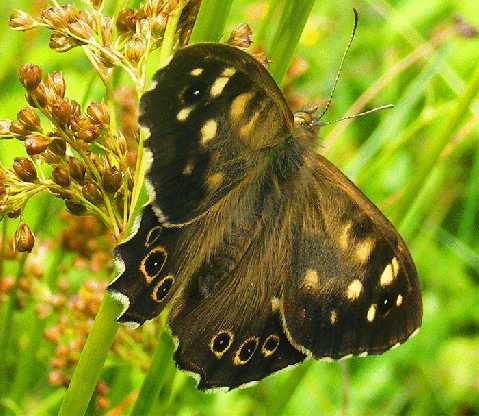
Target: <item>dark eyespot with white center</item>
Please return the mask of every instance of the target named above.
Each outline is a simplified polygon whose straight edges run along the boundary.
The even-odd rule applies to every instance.
[[[153,243],[157,240],[156,239],[160,236],[162,227],[161,226],[158,226],[154,227],[149,231],[145,240],[145,246],[148,247]]]
[[[211,350],[215,355],[218,359],[222,357],[224,353],[228,350],[232,343],[233,339],[233,334],[227,331],[223,331],[215,335],[212,339],[210,345]]]
[[[386,293],[381,296],[377,306],[378,312],[382,315],[386,315],[396,303],[396,298],[393,294],[389,293]]]
[[[156,286],[153,291],[152,294],[153,299],[158,302],[161,302],[169,292],[171,288],[173,281],[173,277],[172,275],[168,275],[162,279]]]
[[[200,80],[195,80],[192,84],[185,88],[185,89],[181,95],[183,102],[187,105],[191,105],[196,103],[200,101],[204,96],[209,86],[204,82]]]
[[[167,253],[163,247],[158,247],[153,250],[149,252],[142,262],[140,267],[145,276],[147,283],[149,283],[159,274],[163,267],[166,261]]]
[[[236,352],[234,359],[234,365],[243,365],[247,363],[252,357],[258,345],[258,338],[249,338],[243,342]]]
[[[261,350],[262,354],[266,357],[270,356],[275,352],[279,345],[279,338],[276,334],[272,334],[267,337],[262,346]]]

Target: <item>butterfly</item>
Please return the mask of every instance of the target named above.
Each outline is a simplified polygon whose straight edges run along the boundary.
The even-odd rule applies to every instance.
[[[139,121],[150,133],[144,144],[147,162],[146,182],[150,200],[137,219],[136,231],[128,239],[117,246],[114,253],[120,274],[107,288],[125,307],[118,321],[137,325],[155,317],[172,301],[168,324],[178,343],[174,356],[177,366],[198,376],[198,388],[204,390],[220,387],[233,388],[257,380],[311,356],[317,359],[338,359],[356,355],[379,354],[405,341],[420,327],[422,314],[421,290],[414,263],[404,242],[394,227],[372,202],[330,162],[315,151],[319,125],[312,111],[291,112],[280,90],[266,69],[253,57],[240,49],[222,44],[204,43],[180,48],[154,78],[155,86],[142,97]]]

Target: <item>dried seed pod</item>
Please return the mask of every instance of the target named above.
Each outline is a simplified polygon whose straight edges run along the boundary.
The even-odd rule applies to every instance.
[[[100,205],[103,201],[103,197],[98,187],[95,183],[90,180],[85,180],[85,182],[83,186],[82,187],[82,193],[85,198],[90,202],[95,205]]]
[[[85,206],[80,204],[74,203],[68,200],[66,200],[65,203],[67,210],[72,214],[78,216],[85,214],[86,210],[86,208]]]
[[[68,125],[70,123],[71,115],[71,107],[68,99],[63,99],[58,101],[53,104],[51,112],[56,121],[62,126]]]
[[[86,168],[84,164],[75,157],[74,156],[70,156],[67,161],[69,172],[71,176],[77,183],[82,184],[84,183],[85,178]]]
[[[25,222],[21,222],[18,227],[15,233],[14,242],[14,246],[16,251],[21,252],[30,252],[33,248],[35,240],[33,234],[31,230]]]
[[[26,137],[21,137],[26,135],[30,132],[25,128],[25,125],[18,120],[12,120],[10,124],[10,128],[9,129],[11,133],[17,136],[20,140],[24,140],[25,138]]]
[[[106,170],[102,178],[103,186],[106,192],[114,193],[120,188],[122,181],[122,174],[115,165]]]
[[[52,166],[56,165],[62,162],[62,160],[58,155],[53,152],[47,147],[41,154],[42,157],[46,163]]]
[[[68,30],[74,35],[82,39],[86,40],[91,38],[92,36],[92,30],[90,25],[89,27],[89,24],[82,20],[77,20],[73,22],[68,24]]]
[[[43,10],[41,18],[43,22],[51,28],[56,29],[61,29],[66,27],[68,23],[68,15],[66,11],[61,7],[57,7],[51,6],[44,10]]]
[[[70,175],[68,171],[64,166],[58,165],[53,169],[52,174],[52,178],[55,183],[61,186],[66,188],[70,186],[71,180]]]
[[[128,41],[125,47],[125,57],[132,65],[136,66],[139,62],[143,55],[146,47],[143,41],[140,37],[135,35],[130,41]]]
[[[10,127],[11,127],[12,120],[10,119],[0,119],[0,135],[3,136],[7,136],[11,135]]]
[[[49,138],[42,135],[36,134],[31,134],[26,137],[25,142],[25,147],[28,155],[40,154],[46,149],[50,142]]]
[[[107,130],[109,129],[110,119],[110,113],[108,108],[106,104],[102,101],[100,102],[92,102],[87,108],[87,114],[89,115],[93,122],[99,125],[103,128]]]
[[[242,48],[248,48],[252,42],[251,37],[252,39],[253,32],[251,28],[248,24],[244,23],[239,25],[234,28],[229,38],[226,42],[228,45],[235,46]]]
[[[100,27],[101,31],[100,31],[103,44],[108,46],[111,42],[113,19],[109,16],[103,16],[102,14],[100,22]]]
[[[41,124],[40,119],[36,112],[29,107],[23,107],[17,114],[17,120],[21,122],[24,126],[26,130],[31,131],[36,131],[41,132]]]
[[[23,64],[18,70],[18,77],[21,83],[28,92],[32,91],[36,89],[40,83],[42,78],[42,70],[39,66],[31,64]]]
[[[64,52],[68,51],[77,46],[81,44],[78,40],[61,32],[53,32],[50,37],[49,46],[52,49],[58,52]]]
[[[64,140],[58,138],[54,138],[50,143],[48,146],[51,152],[61,157],[64,157],[66,152],[66,144]]]
[[[138,19],[137,13],[135,10],[126,8],[128,9],[121,9],[118,13],[116,23],[117,31],[121,34],[129,32],[135,32],[136,28],[137,19]]]
[[[55,93],[57,97],[62,98],[64,97],[65,91],[65,81],[61,73],[56,71],[53,72],[46,75],[44,82],[45,86],[50,89]]]
[[[23,157],[15,157],[13,165],[13,169],[15,173],[19,179],[25,182],[33,182],[36,180],[37,176],[34,164],[30,159]]]
[[[46,86],[42,81],[33,92],[34,95],[37,101],[39,106],[43,108],[54,103],[56,99],[56,95],[54,91]]]
[[[18,30],[27,30],[32,28],[36,26],[35,20],[29,15],[21,10],[18,10],[12,14],[9,19],[8,24],[11,28]]]

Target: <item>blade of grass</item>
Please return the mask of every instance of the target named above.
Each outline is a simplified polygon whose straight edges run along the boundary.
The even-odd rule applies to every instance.
[[[218,42],[223,34],[226,22],[232,2],[232,0],[203,0],[201,4],[195,24],[193,28],[189,42],[190,44],[202,42]]]

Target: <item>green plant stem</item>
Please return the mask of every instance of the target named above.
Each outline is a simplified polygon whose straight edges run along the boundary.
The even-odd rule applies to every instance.
[[[281,16],[279,25],[273,38],[272,47],[268,54],[268,58],[272,61],[268,69],[278,85],[280,85],[288,67],[293,53],[296,47],[311,10],[314,4],[314,0],[291,0],[286,3]]]
[[[165,374],[169,368],[169,366],[172,362],[171,356],[174,349],[174,345],[169,334],[164,330],[163,330],[151,361],[144,381],[141,387],[139,394],[130,416],[143,416],[149,414],[161,388],[165,380]]]
[[[63,400],[58,416],[82,416],[84,415],[93,393],[108,353],[113,341],[114,336],[118,328],[118,324],[115,320],[120,313],[122,305],[106,293],[102,301],[90,333],[87,339],[76,368],[68,389]]]
[[[193,28],[189,42],[190,44],[202,42],[218,42],[223,35],[226,22],[232,2],[232,0],[203,0],[201,4],[195,24]]]

